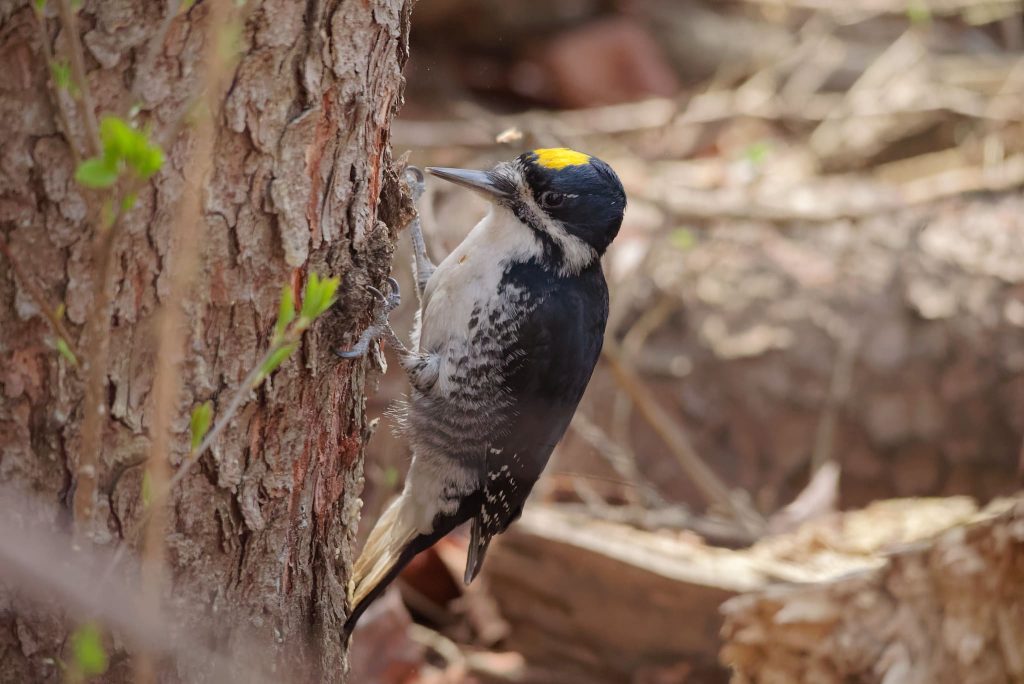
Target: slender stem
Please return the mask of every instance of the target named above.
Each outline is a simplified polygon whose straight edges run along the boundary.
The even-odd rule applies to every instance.
[[[217,420],[200,444],[190,456],[188,460],[184,461],[169,481],[165,490],[160,493],[165,500],[175,486],[181,482],[191,467],[211,446],[216,439],[231,421],[255,389],[254,385],[260,374],[260,370],[270,359],[279,347],[275,346],[268,350],[246,377],[232,398],[225,410],[219,415]]]
[[[131,89],[132,94],[138,97],[140,78],[149,78],[155,58],[163,48],[169,28],[180,11],[181,0],[168,0],[167,5],[167,12],[158,28],[156,33],[148,42],[147,48],[142,59],[138,64],[132,84]]]
[[[200,88],[204,101],[193,130],[193,153],[183,169],[184,186],[171,236],[174,253],[168,281],[168,293],[157,314],[158,337],[153,395],[150,451],[146,468],[153,488],[165,494],[150,504],[145,522],[142,555],[143,602],[147,613],[159,621],[165,574],[165,531],[167,524],[166,498],[169,489],[171,428],[182,387],[181,374],[178,367],[185,350],[187,330],[182,302],[188,299],[199,259],[200,227],[204,220],[202,201],[203,186],[212,167],[216,130],[214,117],[221,105],[220,86],[227,66],[218,49],[220,34],[228,17],[227,0],[212,0],[205,24],[205,40],[200,62],[205,67]],[[136,682],[155,682],[155,665],[150,653],[143,651],[135,661]]]
[[[180,466],[164,487],[155,490],[150,505],[143,514],[139,523],[130,535],[133,541],[147,525],[154,507],[164,505],[177,484],[183,480],[191,468],[208,449],[227,426],[254,391],[262,369],[278,349],[285,344],[294,342],[297,336],[289,336],[279,344],[270,348],[249,372],[236,391],[226,408],[219,413],[217,420],[200,444]],[[126,536],[113,555],[108,566],[100,577],[100,585],[111,576],[130,546],[130,541]]]
[[[50,304],[41,288],[34,281],[15,258],[6,240],[0,237],[0,251],[8,260],[14,272],[42,314],[49,322],[55,335],[64,340],[75,357],[80,358],[74,343],[62,320],[57,316],[56,307]]]
[[[93,299],[83,336],[85,353],[82,359],[86,382],[82,428],[82,438],[73,505],[75,521],[81,532],[91,519],[95,498],[98,456],[101,446],[103,428],[106,411],[106,399],[104,395],[108,365],[110,334],[110,311],[111,299],[110,275],[113,258],[115,232],[113,227],[105,230],[99,228],[93,242],[93,262],[96,268],[93,286]]]
[[[73,157],[76,167],[81,160],[81,154],[74,139],[70,123],[71,119],[61,90],[54,83],[50,90],[50,94],[57,112],[59,121]],[[54,54],[51,46],[45,18],[40,11],[34,12],[40,31],[40,37],[44,55],[47,64],[48,76],[52,83],[53,78],[51,70],[56,63]]]
[[[667,415],[633,371],[624,364],[610,344],[606,343],[603,355],[620,387],[628,394],[646,420],[663,440],[684,470],[694,482],[709,504],[717,504],[728,510],[737,522],[754,535],[759,535],[764,531],[766,523],[763,517],[733,494],[718,477],[700,458],[685,432]]]
[[[86,76],[84,54],[77,24],[77,15],[71,5],[71,0],[59,0],[59,13],[68,44],[70,61],[72,73],[81,95],[87,133],[93,155],[100,155],[102,148],[94,100]]]

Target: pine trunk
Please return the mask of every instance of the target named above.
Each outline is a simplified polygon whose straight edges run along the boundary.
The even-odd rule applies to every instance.
[[[337,362],[330,348],[348,345],[367,323],[374,304],[364,285],[381,283],[388,271],[403,198],[390,150],[390,123],[402,100],[411,0],[294,2],[267,0],[239,9],[241,56],[228,75],[221,111],[214,116],[213,166],[201,199],[200,266],[184,306],[187,323],[180,375],[182,387],[172,421],[170,468],[177,468],[188,452],[191,407],[211,399],[215,418],[271,342],[282,286],[302,283],[311,272],[342,276],[339,303],[306,334],[297,352],[256,392],[170,498],[166,538],[168,578],[164,599],[184,620],[173,628],[228,655],[245,647],[275,666],[274,681],[341,681],[346,664],[346,646],[340,641],[361,487],[363,447],[371,429],[363,408],[366,363]],[[94,507],[87,520],[77,519],[74,508],[87,406],[84,375],[55,352],[53,335],[19,270],[37,284],[48,303],[66,305],[65,324],[86,365],[91,344],[82,335],[93,312],[97,196],[74,181],[75,160],[57,114],[43,42],[47,40],[59,63],[69,55],[57,5],[51,0],[41,27],[28,3],[0,5],[0,233],[12,257],[0,261],[0,486],[33,496],[33,515],[57,533],[85,532],[90,545],[113,550],[127,537],[138,552],[144,468],[152,437],[156,314],[167,299],[167,279],[179,246],[172,235],[189,156],[209,151],[196,149],[189,113],[202,75],[201,50],[211,37],[209,0],[181,10],[145,0],[86,1],[77,17],[96,112],[126,114],[132,106],[166,145],[167,163],[145,187],[116,234],[111,265],[110,356],[102,393],[103,413]],[[67,634],[80,619],[60,604],[40,606],[6,583],[0,591],[0,681],[61,681],[57,659],[68,662]],[[130,681],[135,667],[127,634],[107,636],[113,659],[104,681]],[[207,681],[215,676],[207,662],[161,659],[161,681]],[[73,104],[70,137],[84,150],[88,139],[81,100]]]

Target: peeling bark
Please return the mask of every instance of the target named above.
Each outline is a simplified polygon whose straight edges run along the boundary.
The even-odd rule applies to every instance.
[[[231,649],[258,642],[266,659],[298,681],[339,681],[345,666],[345,646],[339,642],[361,488],[363,447],[370,430],[364,411],[365,364],[335,361],[329,349],[348,344],[368,322],[373,302],[363,285],[380,283],[388,272],[397,222],[405,207],[389,144],[390,122],[401,102],[411,3],[405,0],[305,3],[265,0],[249,11],[242,34],[243,53],[217,124],[213,171],[204,199],[203,266],[193,295],[185,304],[190,326],[182,371],[185,390],[173,426],[172,468],[186,455],[189,409],[208,398],[219,408],[270,343],[281,286],[313,271],[342,276],[339,304],[308,333],[300,349],[254,397],[174,494],[169,510],[168,559],[175,583],[167,596],[195,618],[186,628]],[[0,228],[13,253],[54,304],[65,301],[71,334],[79,336],[91,309],[91,197],[74,183],[72,154],[52,108],[39,29],[28,6],[6,5],[0,13]],[[167,263],[176,257],[169,237],[192,139],[185,130],[167,146],[167,165],[142,192],[115,245],[110,368],[94,524],[98,543],[113,545],[140,522],[142,463],[148,450],[153,370],[152,317],[166,293]],[[33,492],[52,506],[43,513],[57,530],[66,528],[80,441],[83,384],[53,350],[50,330],[7,262],[0,262],[0,483]],[[171,22],[163,44],[154,44],[165,8],[139,0],[86,2],[79,16],[90,83],[100,112],[124,112],[136,101],[158,140],[186,111],[197,83],[206,9],[201,2]],[[55,610],[27,605],[5,588],[0,594],[0,651],[6,676],[17,672],[20,681],[58,681],[61,675],[49,659],[62,656],[69,623]],[[56,18],[49,17],[47,37],[59,58],[66,54]],[[116,658],[108,682],[131,676]],[[209,673],[177,671],[180,680],[201,681]],[[73,136],[85,141],[76,115]]]

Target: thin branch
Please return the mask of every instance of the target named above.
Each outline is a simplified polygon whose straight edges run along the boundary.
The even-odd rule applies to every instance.
[[[204,219],[201,203],[203,185],[212,167],[215,138],[215,114],[220,111],[220,87],[228,64],[217,48],[227,16],[226,0],[212,0],[206,21],[205,42],[200,63],[205,66],[200,92],[204,94],[204,102],[194,127],[193,152],[182,172],[184,183],[176,220],[170,234],[175,253],[171,263],[168,291],[157,315],[157,338],[156,369],[153,388],[152,437],[146,470],[153,489],[167,491],[171,430],[182,387],[181,374],[178,367],[184,352],[187,332],[182,304],[190,295],[192,281],[198,266],[200,227]],[[161,613],[160,601],[164,582],[166,510],[163,497],[150,505],[145,527],[142,557],[143,598],[146,612],[157,621]],[[136,680],[142,682],[155,681],[155,670],[150,653],[143,652],[136,661]]]
[[[569,427],[596,450],[622,478],[636,486],[640,493],[644,505],[648,507],[659,507],[665,505],[665,501],[654,486],[643,476],[639,469],[633,452],[615,441],[599,426],[581,412],[576,412]]]
[[[132,94],[138,97],[140,78],[149,77],[157,55],[163,49],[167,34],[174,20],[178,15],[181,5],[181,0],[169,0],[167,4],[167,12],[153,37],[149,40],[147,48],[136,70],[131,89]]]
[[[42,290],[22,267],[11,251],[10,247],[4,238],[0,237],[0,251],[8,260],[15,274],[26,290],[40,312],[49,322],[54,334],[59,338],[63,339],[74,356],[80,358],[78,352],[70,334],[63,322],[57,315],[57,308],[48,302],[45,294]]]
[[[184,479],[192,467],[211,446],[221,433],[231,422],[239,410],[252,395],[261,374],[261,370],[282,345],[273,345],[249,372],[236,391],[227,407],[218,413],[218,418],[200,444],[180,466],[163,488],[154,488],[151,502],[142,515],[138,525],[130,534],[126,534],[124,539],[112,556],[109,566],[105,569],[98,581],[102,584],[111,576],[134,541],[146,527],[154,507],[163,506],[176,486]],[[293,340],[285,339],[282,344],[289,343]]]
[[[102,151],[98,122],[96,115],[95,104],[86,75],[84,53],[77,25],[77,15],[71,4],[71,0],[59,0],[59,10],[61,21],[68,45],[72,74],[81,95],[87,134],[93,155],[99,155]]]
[[[92,516],[95,498],[98,459],[106,413],[106,400],[104,393],[108,368],[110,339],[110,308],[112,299],[110,279],[114,248],[115,226],[104,230],[100,226],[93,240],[92,250],[93,262],[96,268],[93,284],[93,300],[82,338],[85,354],[81,359],[86,382],[82,426],[82,437],[73,504],[75,521],[81,532]]]
[[[856,353],[860,345],[860,335],[858,331],[850,329],[837,340],[838,344],[837,356],[830,381],[827,398],[815,436],[811,462],[812,475],[822,467],[833,460],[833,446],[835,430],[839,410],[846,401],[852,388],[852,377]]]
[[[34,506],[43,506],[49,503],[41,499],[34,501],[22,491],[0,488],[0,579],[6,587],[13,587],[19,597],[49,605],[59,603],[61,610],[82,619],[99,619],[110,629],[117,630],[119,638],[133,647],[150,649],[196,671],[200,669],[215,681],[251,683],[281,681],[280,676],[270,679],[271,659],[258,656],[265,651],[264,644],[246,641],[232,644],[235,651],[224,653],[224,645],[211,646],[211,641],[185,627],[191,623],[183,613],[173,612],[163,621],[153,621],[140,610],[141,601],[134,571],[122,573],[113,587],[95,581],[97,568],[110,563],[110,554],[101,548],[72,550],[74,542],[47,525],[37,524],[23,512]]]
[[[226,409],[218,414],[218,419],[189,459],[183,462],[168,483],[166,488],[160,495],[165,498],[173,491],[174,487],[182,481],[194,463],[208,450],[219,435],[233,419],[245,401],[251,397],[261,373],[261,369],[268,363],[280,346],[274,346],[267,351],[242,382]],[[154,503],[160,501],[159,497],[154,497]]]
[[[617,351],[612,349],[610,344],[606,343],[602,356],[608,364],[618,384],[630,397],[640,412],[669,448],[679,464],[693,481],[709,504],[719,506],[728,511],[743,528],[753,535],[760,535],[764,530],[767,521],[746,502],[732,493],[718,477],[700,458],[686,434],[668,415],[654,399],[638,377],[620,359]]]
[[[82,157],[74,138],[70,123],[71,119],[61,90],[54,83],[50,90],[50,94],[57,112],[58,119],[72,154],[76,166],[78,165]],[[40,31],[40,38],[47,66],[48,80],[53,81],[52,68],[57,63],[52,49],[44,15],[39,11],[34,12]]]
[[[673,505],[649,510],[633,506],[619,506],[605,505],[596,507],[589,504],[559,503],[553,507],[569,513],[581,513],[606,521],[627,525],[641,529],[653,531],[660,530],[686,530],[696,533],[712,544],[729,546],[734,545],[748,545],[757,541],[759,537],[735,522],[728,519],[698,515],[681,505]]]

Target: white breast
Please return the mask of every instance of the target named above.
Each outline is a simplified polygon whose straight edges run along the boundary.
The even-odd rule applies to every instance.
[[[541,245],[528,226],[524,225],[506,208],[492,204],[491,210],[473,229],[459,246],[438,266],[428,282],[424,294],[419,340],[419,351],[427,353],[436,353],[446,357],[453,346],[463,348],[468,337],[469,324],[474,308],[488,300],[497,290],[506,262],[525,261],[541,255]]]

